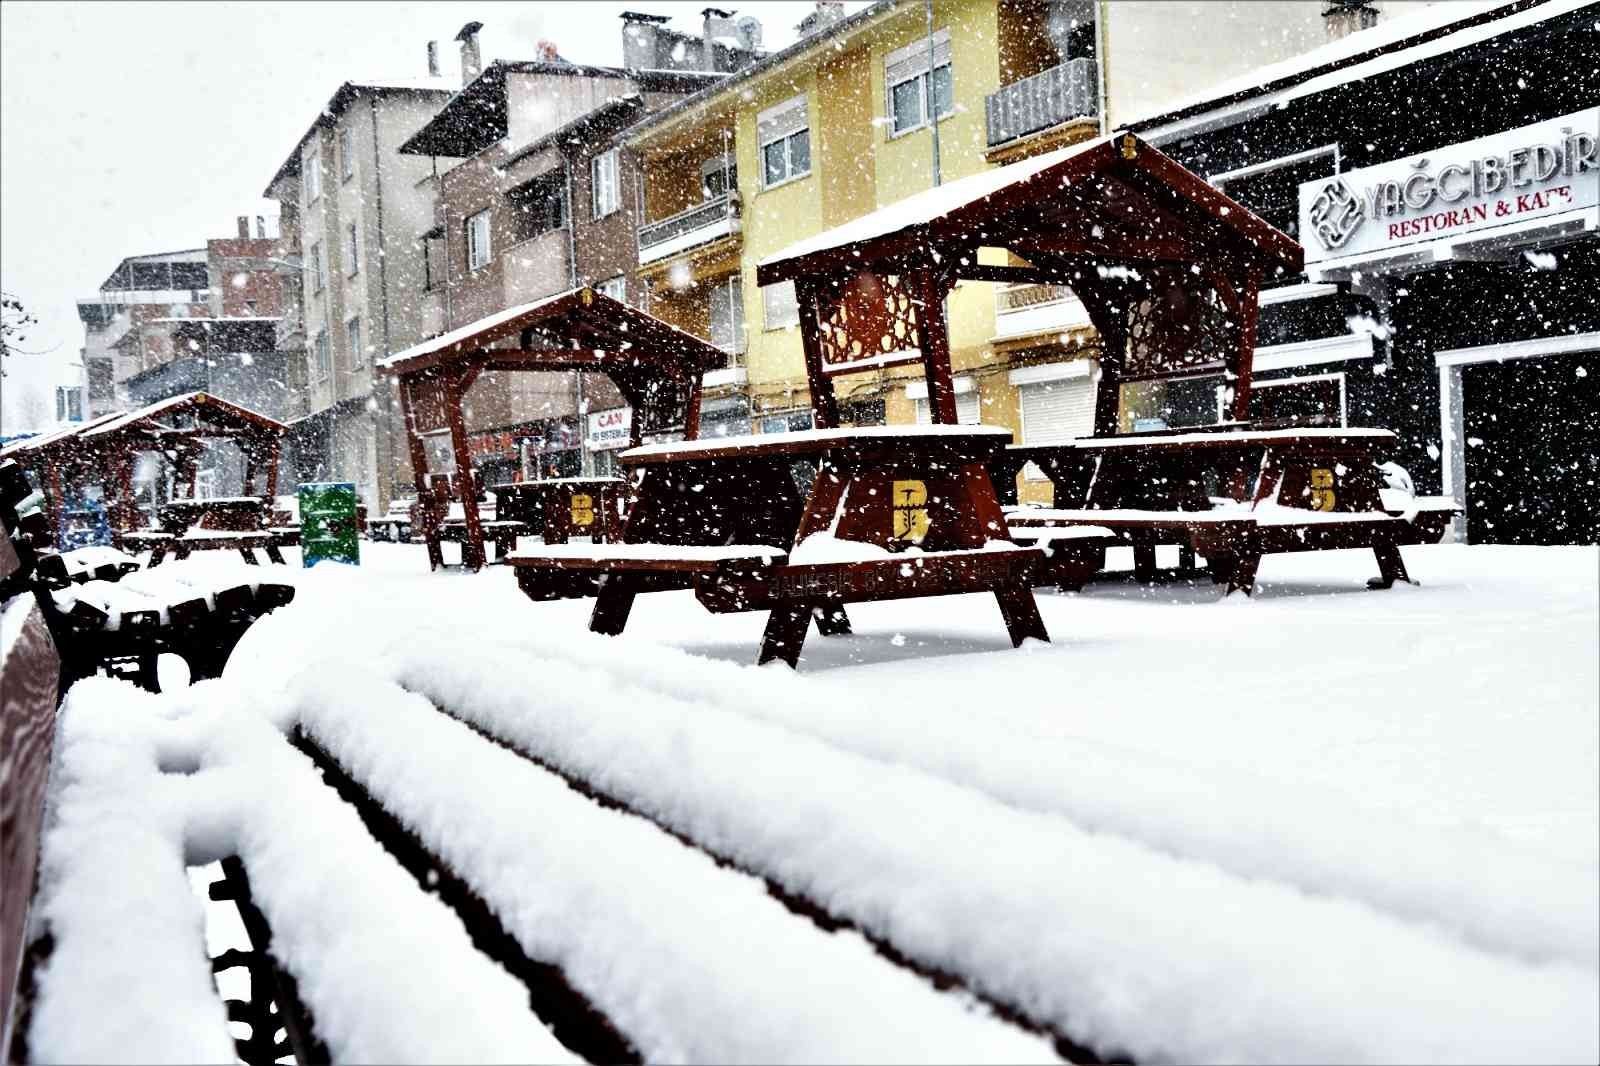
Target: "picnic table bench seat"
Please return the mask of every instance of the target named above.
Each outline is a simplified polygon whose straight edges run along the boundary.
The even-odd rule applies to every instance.
[[[92,580],[115,580],[122,575],[139,570],[140,564],[137,559],[125,552],[109,546],[94,545],[43,556],[37,561],[37,578],[49,588],[63,588],[70,584],[80,584]]]

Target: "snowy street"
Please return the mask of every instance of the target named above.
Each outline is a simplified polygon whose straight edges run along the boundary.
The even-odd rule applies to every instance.
[[[1055,644],[1010,649],[991,599],[970,596],[854,608],[855,636],[812,640],[798,670],[750,667],[763,616],[709,616],[684,592],[643,596],[627,635],[601,638],[584,630],[590,600],[530,604],[505,569],[428,575],[420,547],[364,543],[363,567],[292,570],[300,595],[247,634],[223,678],[179,697],[195,724],[235,706],[302,729],[444,854],[464,877],[492,877],[497,849],[555,880],[594,878],[582,904],[504,900],[505,913],[544,913],[557,927],[526,930],[529,944],[664,905],[640,939],[609,948],[584,935],[555,951],[595,975],[588,995],[663,1055],[691,1037],[631,1002],[628,968],[684,952],[738,985],[739,954],[695,938],[651,947],[663,921],[691,928],[729,907],[717,892],[662,885],[618,892],[619,870],[647,883],[670,870],[631,826],[599,858],[561,857],[561,839],[609,840],[583,803],[519,823],[490,770],[435,781],[402,760],[477,766],[494,748],[445,728],[453,717],[897,951],[921,968],[958,975],[969,991],[1087,1047],[1146,1060],[1582,1060],[1594,1058],[1600,945],[1595,908],[1600,820],[1595,549],[1445,546],[1407,550],[1417,587],[1368,592],[1369,554],[1337,551],[1269,559],[1257,597],[1220,601],[1212,586],[1092,584],[1084,594],[1039,594]],[[731,1057],[887,1054],[878,1044],[786,1042],[766,1020]],[[904,1014],[881,1025],[906,1037]]]

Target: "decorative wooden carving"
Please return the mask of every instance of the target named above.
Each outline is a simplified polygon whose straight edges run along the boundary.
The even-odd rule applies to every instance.
[[[1216,289],[1195,279],[1185,282],[1175,270],[1158,274],[1144,295],[1128,304],[1128,328],[1126,357],[1123,369],[1123,380],[1171,376],[1223,369],[1237,345],[1238,323],[1228,311]]]
[[[898,275],[879,275],[866,270],[853,275],[836,296],[823,299],[818,322],[818,336],[824,372],[829,374],[848,372],[851,364],[896,353],[904,353],[905,362],[917,359],[917,319],[916,304],[907,279]]]

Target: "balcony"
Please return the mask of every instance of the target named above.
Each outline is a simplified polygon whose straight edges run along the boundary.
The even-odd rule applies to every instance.
[[[727,196],[723,195],[696,205],[669,217],[641,226],[638,233],[641,265],[658,261],[683,251],[739,232],[739,219]]]
[[[985,100],[987,147],[994,148],[1075,119],[1092,117],[1098,113],[1098,91],[1096,62],[1091,57],[1066,60],[1056,66],[1007,86],[987,96]]]
[[[996,292],[996,341],[1031,336],[1043,333],[1090,328],[1092,324],[1082,303],[1064,286],[1041,284],[1022,284],[999,287]]]

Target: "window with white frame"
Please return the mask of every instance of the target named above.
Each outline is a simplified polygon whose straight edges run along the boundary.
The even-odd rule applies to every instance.
[[[799,321],[799,314],[795,286],[793,280],[767,286],[762,289],[764,318],[764,329],[770,331],[796,326]]]
[[[357,367],[364,365],[365,355],[362,340],[361,326],[359,317],[354,317],[347,322],[347,338],[352,366]]]
[[[313,362],[311,374],[312,381],[321,381],[326,379],[330,376],[332,367],[332,359],[329,335],[325,329],[318,332],[314,341]]]
[[[768,188],[809,175],[811,168],[811,157],[807,97],[802,94],[759,113],[757,120],[758,144],[762,167],[762,186]]]
[[[353,222],[346,225],[345,254],[347,266],[347,275],[353,276],[359,273],[359,247],[357,225]]]
[[[469,217],[465,222],[468,263],[468,270],[476,270],[488,264],[492,258],[490,226],[491,214],[488,208]]]
[[[710,343],[731,354],[743,353],[745,346],[741,274],[735,273],[711,283],[710,299]]]
[[[626,302],[626,279],[624,275],[619,274],[598,284],[596,288],[600,293],[621,302]]]
[[[956,400],[957,423],[963,425],[972,425],[981,424],[982,418],[980,396],[971,377],[958,377],[952,382],[957,391]],[[932,415],[931,400],[927,393],[927,386],[923,383],[919,395],[913,396],[915,422],[920,425],[932,424]]]
[[[303,181],[305,200],[308,204],[314,202],[321,196],[321,176],[322,160],[321,147],[319,142],[304,159],[303,168]]]
[[[897,135],[928,124],[930,91],[935,113],[941,118],[954,114],[950,32],[946,29],[934,33],[931,50],[927,38],[920,39],[905,47],[889,54],[885,59],[885,86],[892,134]]]
[[[591,158],[592,219],[601,219],[620,209],[619,149],[610,149]]]
[[[338,138],[339,151],[342,180],[348,181],[354,174],[354,156],[352,144],[352,130],[347,127],[340,130]]]
[[[309,269],[311,276],[311,290],[314,294],[322,291],[324,287],[324,264],[322,247],[319,241],[311,246],[309,260]]]

